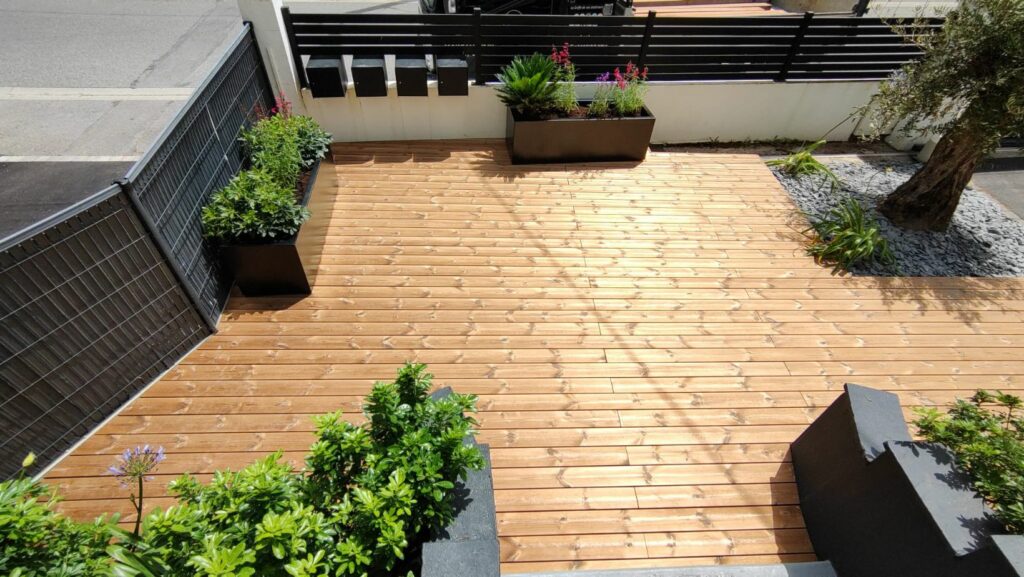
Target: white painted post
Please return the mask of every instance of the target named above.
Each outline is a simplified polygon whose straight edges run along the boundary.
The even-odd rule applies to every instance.
[[[272,87],[277,93],[282,92],[292,102],[294,113],[306,114],[305,106],[299,84],[298,73],[293,62],[286,36],[281,11],[283,0],[237,0],[242,19],[251,23],[265,63]]]

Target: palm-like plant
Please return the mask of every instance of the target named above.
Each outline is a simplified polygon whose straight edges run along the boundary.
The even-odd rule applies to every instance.
[[[833,191],[841,185],[838,177],[825,165],[813,157],[813,152],[827,141],[820,140],[796,151],[781,159],[766,161],[767,166],[778,166],[782,172],[790,176],[796,177],[812,175],[824,175],[830,182]]]
[[[508,107],[529,118],[535,118],[543,116],[554,108],[558,86],[556,62],[541,54],[534,54],[528,57],[517,57],[496,76],[503,83],[496,89],[500,100]]]

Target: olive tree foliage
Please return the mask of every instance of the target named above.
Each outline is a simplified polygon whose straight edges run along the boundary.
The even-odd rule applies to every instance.
[[[892,221],[907,228],[938,231],[946,229],[979,160],[998,146],[1001,137],[1024,131],[1024,0],[962,0],[960,6],[947,14],[945,23],[938,31],[923,19],[907,25],[898,24],[894,27],[906,40],[919,46],[925,52],[921,59],[907,64],[882,84],[874,105],[875,127],[900,125],[905,132],[928,130],[942,136],[929,160],[914,176],[885,199],[878,208]]]

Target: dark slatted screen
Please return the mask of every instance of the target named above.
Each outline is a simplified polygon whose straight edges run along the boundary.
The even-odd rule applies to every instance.
[[[515,56],[550,52],[551,48],[569,42],[581,81],[592,80],[597,74],[632,63],[650,66],[650,80],[825,80],[829,79],[878,80],[920,54],[916,47],[905,43],[884,21],[875,18],[794,16],[752,17],[629,17],[507,15],[359,15],[293,14],[284,10],[293,55],[347,55],[408,54],[461,55],[474,58],[479,82],[494,82],[496,73]],[[941,27],[941,20],[931,20],[932,28]]]

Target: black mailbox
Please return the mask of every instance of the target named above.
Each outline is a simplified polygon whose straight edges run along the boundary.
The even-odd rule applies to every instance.
[[[441,57],[436,60],[436,71],[438,82],[438,94],[442,96],[463,96],[468,95],[468,84],[469,80],[468,71],[468,67],[466,59],[453,57]]]
[[[357,97],[382,97],[387,96],[387,84],[384,57],[354,57],[352,67],[352,73]]]
[[[339,57],[312,56],[306,66],[306,74],[313,98],[338,97],[345,97],[348,78],[345,71],[343,59]]]
[[[400,55],[396,57],[395,72],[398,96],[427,96],[427,70],[426,61],[423,56],[407,55]]]

